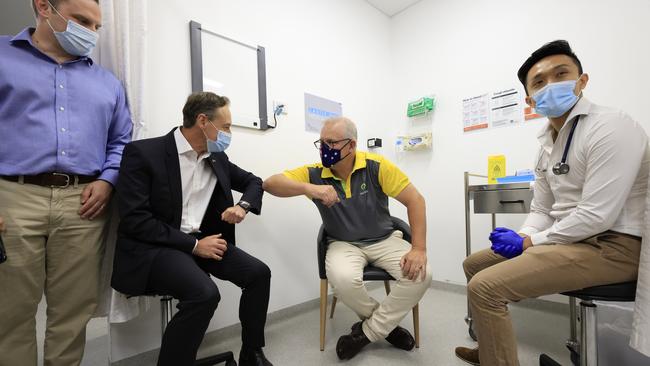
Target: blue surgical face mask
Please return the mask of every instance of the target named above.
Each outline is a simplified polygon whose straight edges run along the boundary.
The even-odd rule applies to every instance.
[[[321,143],[320,153],[321,161],[324,167],[329,168],[337,163],[349,155],[349,153],[345,156],[341,158],[341,149],[336,149],[332,148],[325,143]],[[351,141],[349,141],[342,147],[344,147]]]
[[[60,17],[67,21],[66,31],[60,32],[55,31],[48,19],[47,21],[61,47],[69,54],[75,56],[88,56],[96,46],[99,37],[97,32],[94,32],[84,27],[73,21],[69,20],[62,16],[54,6],[49,4]]]
[[[207,149],[209,153],[223,152],[230,146],[232,135],[231,133],[225,132],[217,129],[218,132],[216,140],[212,140],[206,137],[207,139]],[[212,122],[209,123],[212,125],[216,130],[216,128]]]
[[[535,101],[535,111],[545,116],[553,118],[559,117],[563,115],[573,107],[577,102],[579,98],[575,95],[574,91],[578,80],[570,80],[553,83],[549,83],[533,95],[532,97]]]

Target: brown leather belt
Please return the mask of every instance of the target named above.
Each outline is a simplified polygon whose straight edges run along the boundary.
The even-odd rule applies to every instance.
[[[71,185],[78,184],[85,184],[96,180],[98,176],[91,176],[62,173],[52,172],[54,173],[46,173],[35,175],[13,176],[0,176],[3,179],[14,182],[21,182],[27,184],[31,184],[53,188],[66,188]]]

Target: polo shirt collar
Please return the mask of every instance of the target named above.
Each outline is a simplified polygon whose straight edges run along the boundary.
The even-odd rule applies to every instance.
[[[358,170],[366,168],[366,159],[365,152],[360,151],[356,151],[355,156],[355,161],[352,172],[353,173]],[[330,168],[323,167],[321,174],[321,178],[333,178],[338,179],[333,173]]]

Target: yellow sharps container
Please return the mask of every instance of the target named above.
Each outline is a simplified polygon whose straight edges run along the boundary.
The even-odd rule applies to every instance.
[[[488,158],[488,184],[497,184],[496,178],[505,177],[506,175],[506,159],[505,155],[489,155]]]

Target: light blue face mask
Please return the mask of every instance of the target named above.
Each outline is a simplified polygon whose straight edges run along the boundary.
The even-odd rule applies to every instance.
[[[573,107],[577,102],[579,98],[575,95],[574,91],[578,80],[570,80],[553,83],[549,83],[533,95],[532,97],[535,101],[535,111],[542,115],[553,118],[559,117],[563,115]]]
[[[61,47],[69,54],[75,56],[88,56],[96,46],[99,37],[97,32],[94,32],[84,27],[73,21],[69,20],[62,16],[54,6],[50,2],[50,5],[60,17],[67,21],[66,31],[60,32],[55,31],[48,19],[47,21]]]
[[[207,150],[211,153],[224,152],[230,145],[232,137],[232,133],[225,132],[217,129],[218,132],[216,140],[212,140],[207,137]],[[216,130],[216,127],[210,122],[210,123]]]

